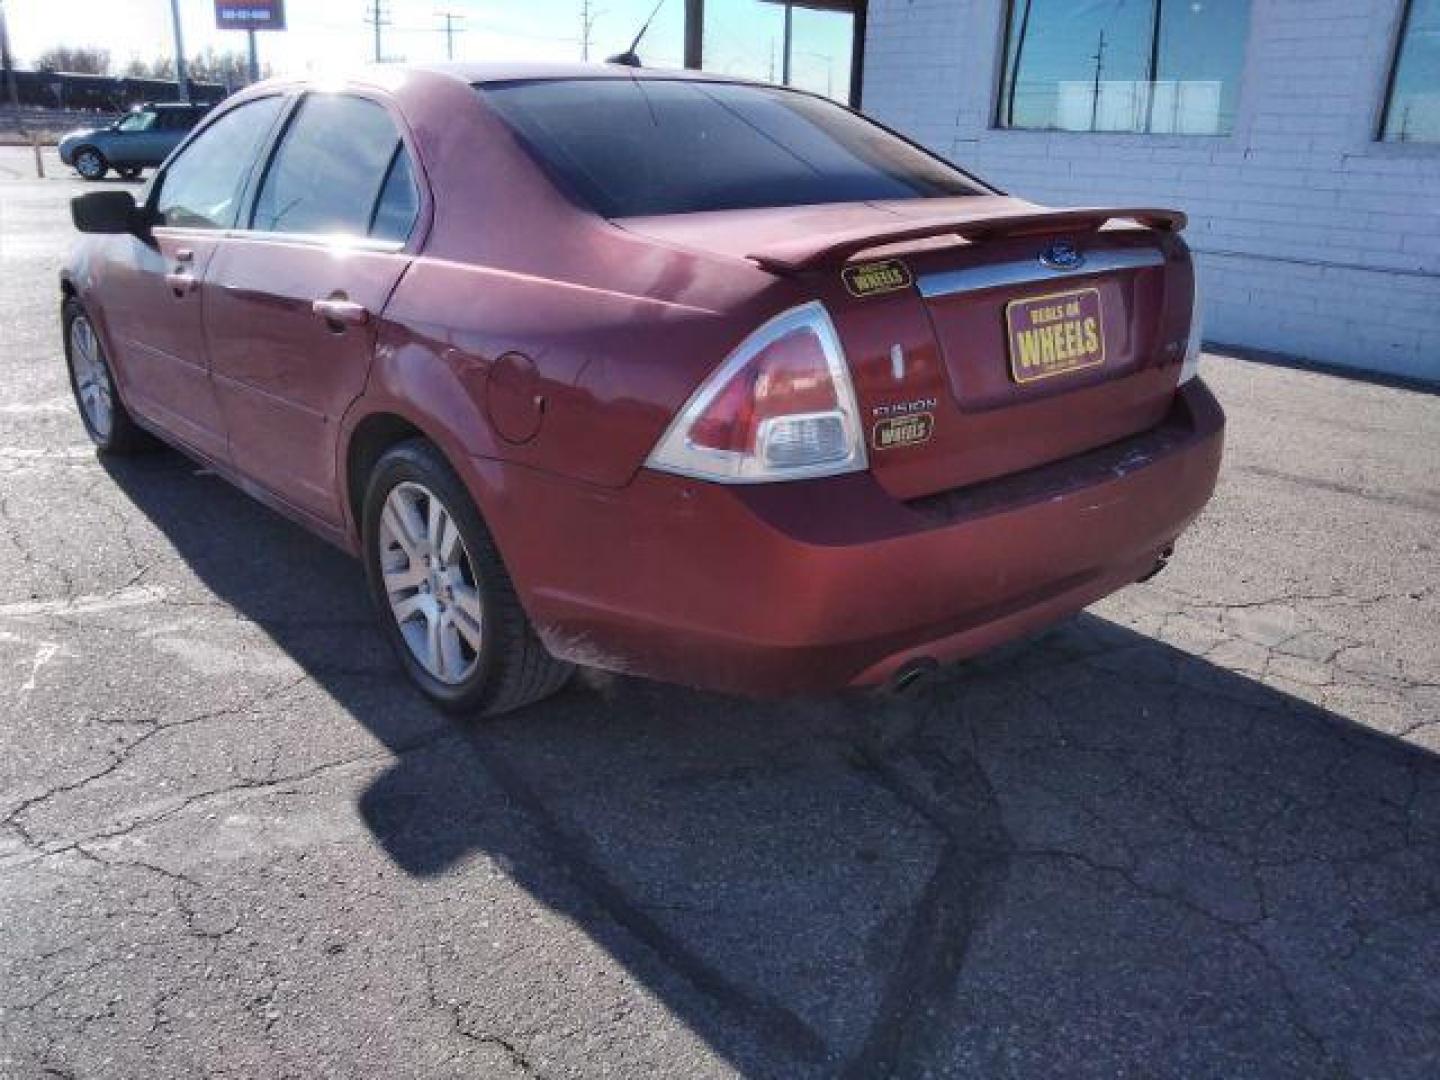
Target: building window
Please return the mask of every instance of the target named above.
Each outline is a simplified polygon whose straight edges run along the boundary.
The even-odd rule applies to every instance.
[[[1381,132],[1382,140],[1401,142],[1440,142],[1440,0],[1409,0],[1401,25],[1401,30]]]
[[[706,0],[703,36],[703,69],[797,87],[843,102],[853,101],[852,62],[858,6],[853,0]]]
[[[1010,0],[1004,66],[997,111],[998,127],[1043,130],[1133,132],[1209,135],[1228,134],[1233,127],[1250,5],[1247,0],[1034,0]],[[1436,7],[1440,0],[1417,0],[1418,6]]]

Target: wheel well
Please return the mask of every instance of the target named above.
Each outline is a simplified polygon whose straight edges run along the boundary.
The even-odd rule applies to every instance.
[[[359,530],[363,520],[363,501],[369,476],[379,458],[394,445],[412,438],[425,438],[424,433],[408,421],[394,414],[378,413],[367,417],[357,426],[350,439],[347,454],[347,492],[353,520]]]

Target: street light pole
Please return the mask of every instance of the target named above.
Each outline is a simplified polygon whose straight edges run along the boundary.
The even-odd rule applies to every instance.
[[[179,8],[179,0],[170,0],[175,53],[177,85],[181,101],[188,103],[190,98],[189,80]]]

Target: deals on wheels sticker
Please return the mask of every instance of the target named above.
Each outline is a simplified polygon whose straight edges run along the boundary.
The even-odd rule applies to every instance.
[[[862,297],[895,291],[907,288],[912,284],[913,278],[907,266],[899,260],[893,259],[845,267],[840,273],[846,288],[853,296]]]
[[[934,428],[934,416],[928,412],[921,412],[889,417],[876,423],[873,432],[873,446],[879,450],[914,445],[925,442],[930,438]]]
[[[1102,365],[1106,359],[1099,289],[1089,288],[1012,301],[1006,307],[1011,369],[1014,379],[1021,384]]]

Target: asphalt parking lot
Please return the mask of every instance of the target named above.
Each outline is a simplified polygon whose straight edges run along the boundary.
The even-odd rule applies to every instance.
[[[74,414],[62,369],[55,274],[69,237],[70,179],[30,180],[28,150],[0,153],[0,1076],[934,1076],[1435,1077],[1440,1067],[1440,397],[1210,355],[1202,368],[1231,416],[1227,461],[1218,495],[1167,571],[1048,633],[943,675],[911,698],[830,697],[762,705],[597,674],[553,700],[493,722],[463,723],[436,713],[402,682],[371,619],[358,566],[172,452],[118,463],[96,459]]]

